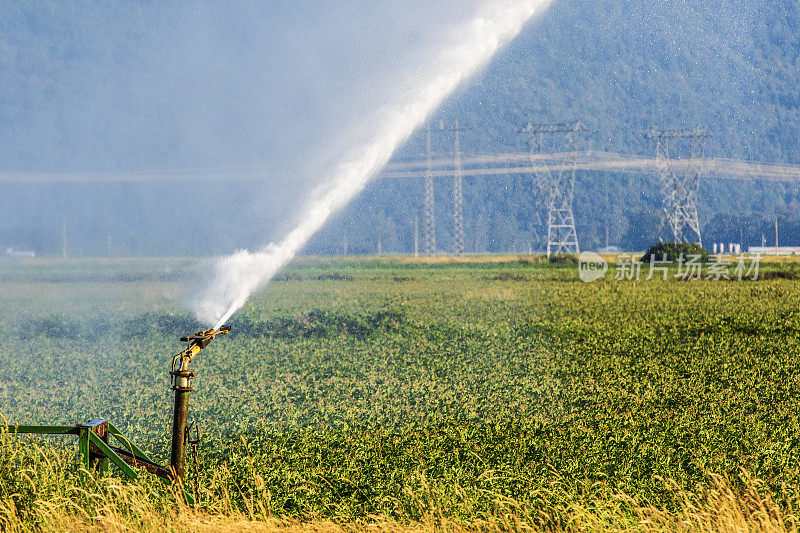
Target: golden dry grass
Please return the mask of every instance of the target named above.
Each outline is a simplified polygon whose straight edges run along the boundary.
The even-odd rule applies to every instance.
[[[190,508],[173,495],[168,505],[154,501],[154,494],[137,485],[125,484],[113,479],[95,485],[95,490],[73,487],[68,492],[71,496],[35,503],[35,513],[22,521],[10,497],[0,498],[0,530],[7,532],[52,531],[87,531],[115,533],[136,531],[211,532],[233,531],[252,532],[311,532],[512,531],[605,531],[654,533],[669,532],[794,532],[798,530],[794,507],[798,500],[796,494],[783,493],[781,505],[760,481],[742,474],[738,482],[733,483],[721,476],[709,475],[707,483],[691,492],[681,490],[673,483],[665,483],[665,489],[676,496],[677,508],[669,510],[641,503],[626,494],[613,494],[588,502],[568,502],[546,514],[540,511],[533,517],[525,507],[510,499],[497,495],[498,511],[479,520],[462,521],[445,516],[441,509],[430,506],[420,521],[408,521],[372,516],[357,522],[323,520],[311,521],[265,516],[260,502],[251,502],[250,512],[245,514],[230,511],[213,514]],[[230,507],[221,502],[221,508]]]

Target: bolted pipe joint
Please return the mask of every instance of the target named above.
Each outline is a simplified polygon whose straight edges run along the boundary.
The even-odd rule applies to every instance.
[[[171,389],[174,391],[184,391],[189,392],[194,390],[192,387],[192,380],[195,376],[195,372],[188,370],[172,370],[170,374],[172,381],[172,385]]]

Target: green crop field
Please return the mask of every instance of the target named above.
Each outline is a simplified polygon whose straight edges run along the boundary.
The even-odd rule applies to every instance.
[[[409,524],[436,520],[465,525],[504,516],[506,525],[571,527],[578,508],[590,513],[610,505],[637,524],[635,506],[650,506],[667,512],[686,508],[680,499],[720,483],[736,495],[756,490],[786,514],[800,492],[800,293],[798,264],[763,264],[758,281],[615,281],[612,272],[593,284],[579,281],[577,266],[521,259],[419,262],[407,258],[309,259],[299,259],[231,320],[232,333],[215,341],[195,359],[196,381],[189,414],[201,427],[199,508],[206,513],[356,523],[377,519]],[[177,338],[201,328],[183,304],[201,285],[195,264],[176,259],[0,262],[0,412],[7,423],[73,424],[97,417],[107,418],[161,462],[168,460],[171,401],[168,372],[171,357],[183,348]],[[149,479],[123,484],[117,471],[80,493],[73,440],[0,435],[0,524],[44,529],[46,501],[88,506],[86,521],[100,520],[98,497],[121,485],[154,502],[153,513],[173,514],[168,488]],[[789,513],[775,520],[792,522]]]

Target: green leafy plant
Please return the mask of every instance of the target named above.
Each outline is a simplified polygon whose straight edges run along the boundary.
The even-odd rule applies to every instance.
[[[710,252],[700,246],[700,245],[693,243],[660,242],[651,246],[645,253],[639,261],[649,263],[654,260],[661,261],[677,262],[680,260],[686,261],[690,258],[698,258],[702,262],[707,262]]]

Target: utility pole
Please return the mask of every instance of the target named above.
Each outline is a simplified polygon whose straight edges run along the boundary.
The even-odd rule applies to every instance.
[[[743,229],[741,225],[740,228],[740,239],[739,244],[740,248],[743,247]]]
[[[434,253],[436,249],[435,222],[434,193],[433,179],[431,174],[432,168],[431,139],[431,130],[429,122],[426,134],[426,169],[424,181],[424,199],[423,222],[423,247],[425,254],[430,255]]]
[[[573,208],[577,153],[575,149],[577,134],[587,131],[580,121],[570,123],[544,124],[534,125],[530,123],[521,131],[530,136],[531,150],[531,164],[545,169],[534,171],[536,185],[547,196],[548,226],[546,249],[548,258],[554,253],[579,254],[580,250],[574,221]],[[545,152],[546,147],[556,151],[563,151],[566,144],[567,164],[557,165],[556,169],[552,170],[534,160],[537,153]],[[560,150],[556,150],[555,145],[559,145]]]
[[[778,224],[777,217],[776,215],[774,219],[775,233],[775,254],[777,257],[778,253]]]
[[[673,242],[694,242],[702,246],[700,227],[697,207],[699,192],[699,183],[704,167],[704,152],[706,140],[709,136],[707,129],[703,125],[690,129],[666,130],[652,130],[644,134],[646,138],[655,142],[656,157],[662,196],[662,220],[659,232],[659,239],[664,229],[668,227],[672,235]],[[683,152],[687,164],[685,172],[679,173],[673,166],[672,161],[681,157],[673,152]],[[670,147],[671,140],[674,145],[683,144],[676,146]]]
[[[62,258],[67,258],[67,230],[66,219],[62,217]]]
[[[414,256],[415,258],[419,257],[419,222],[418,217],[415,216],[414,221]]]

